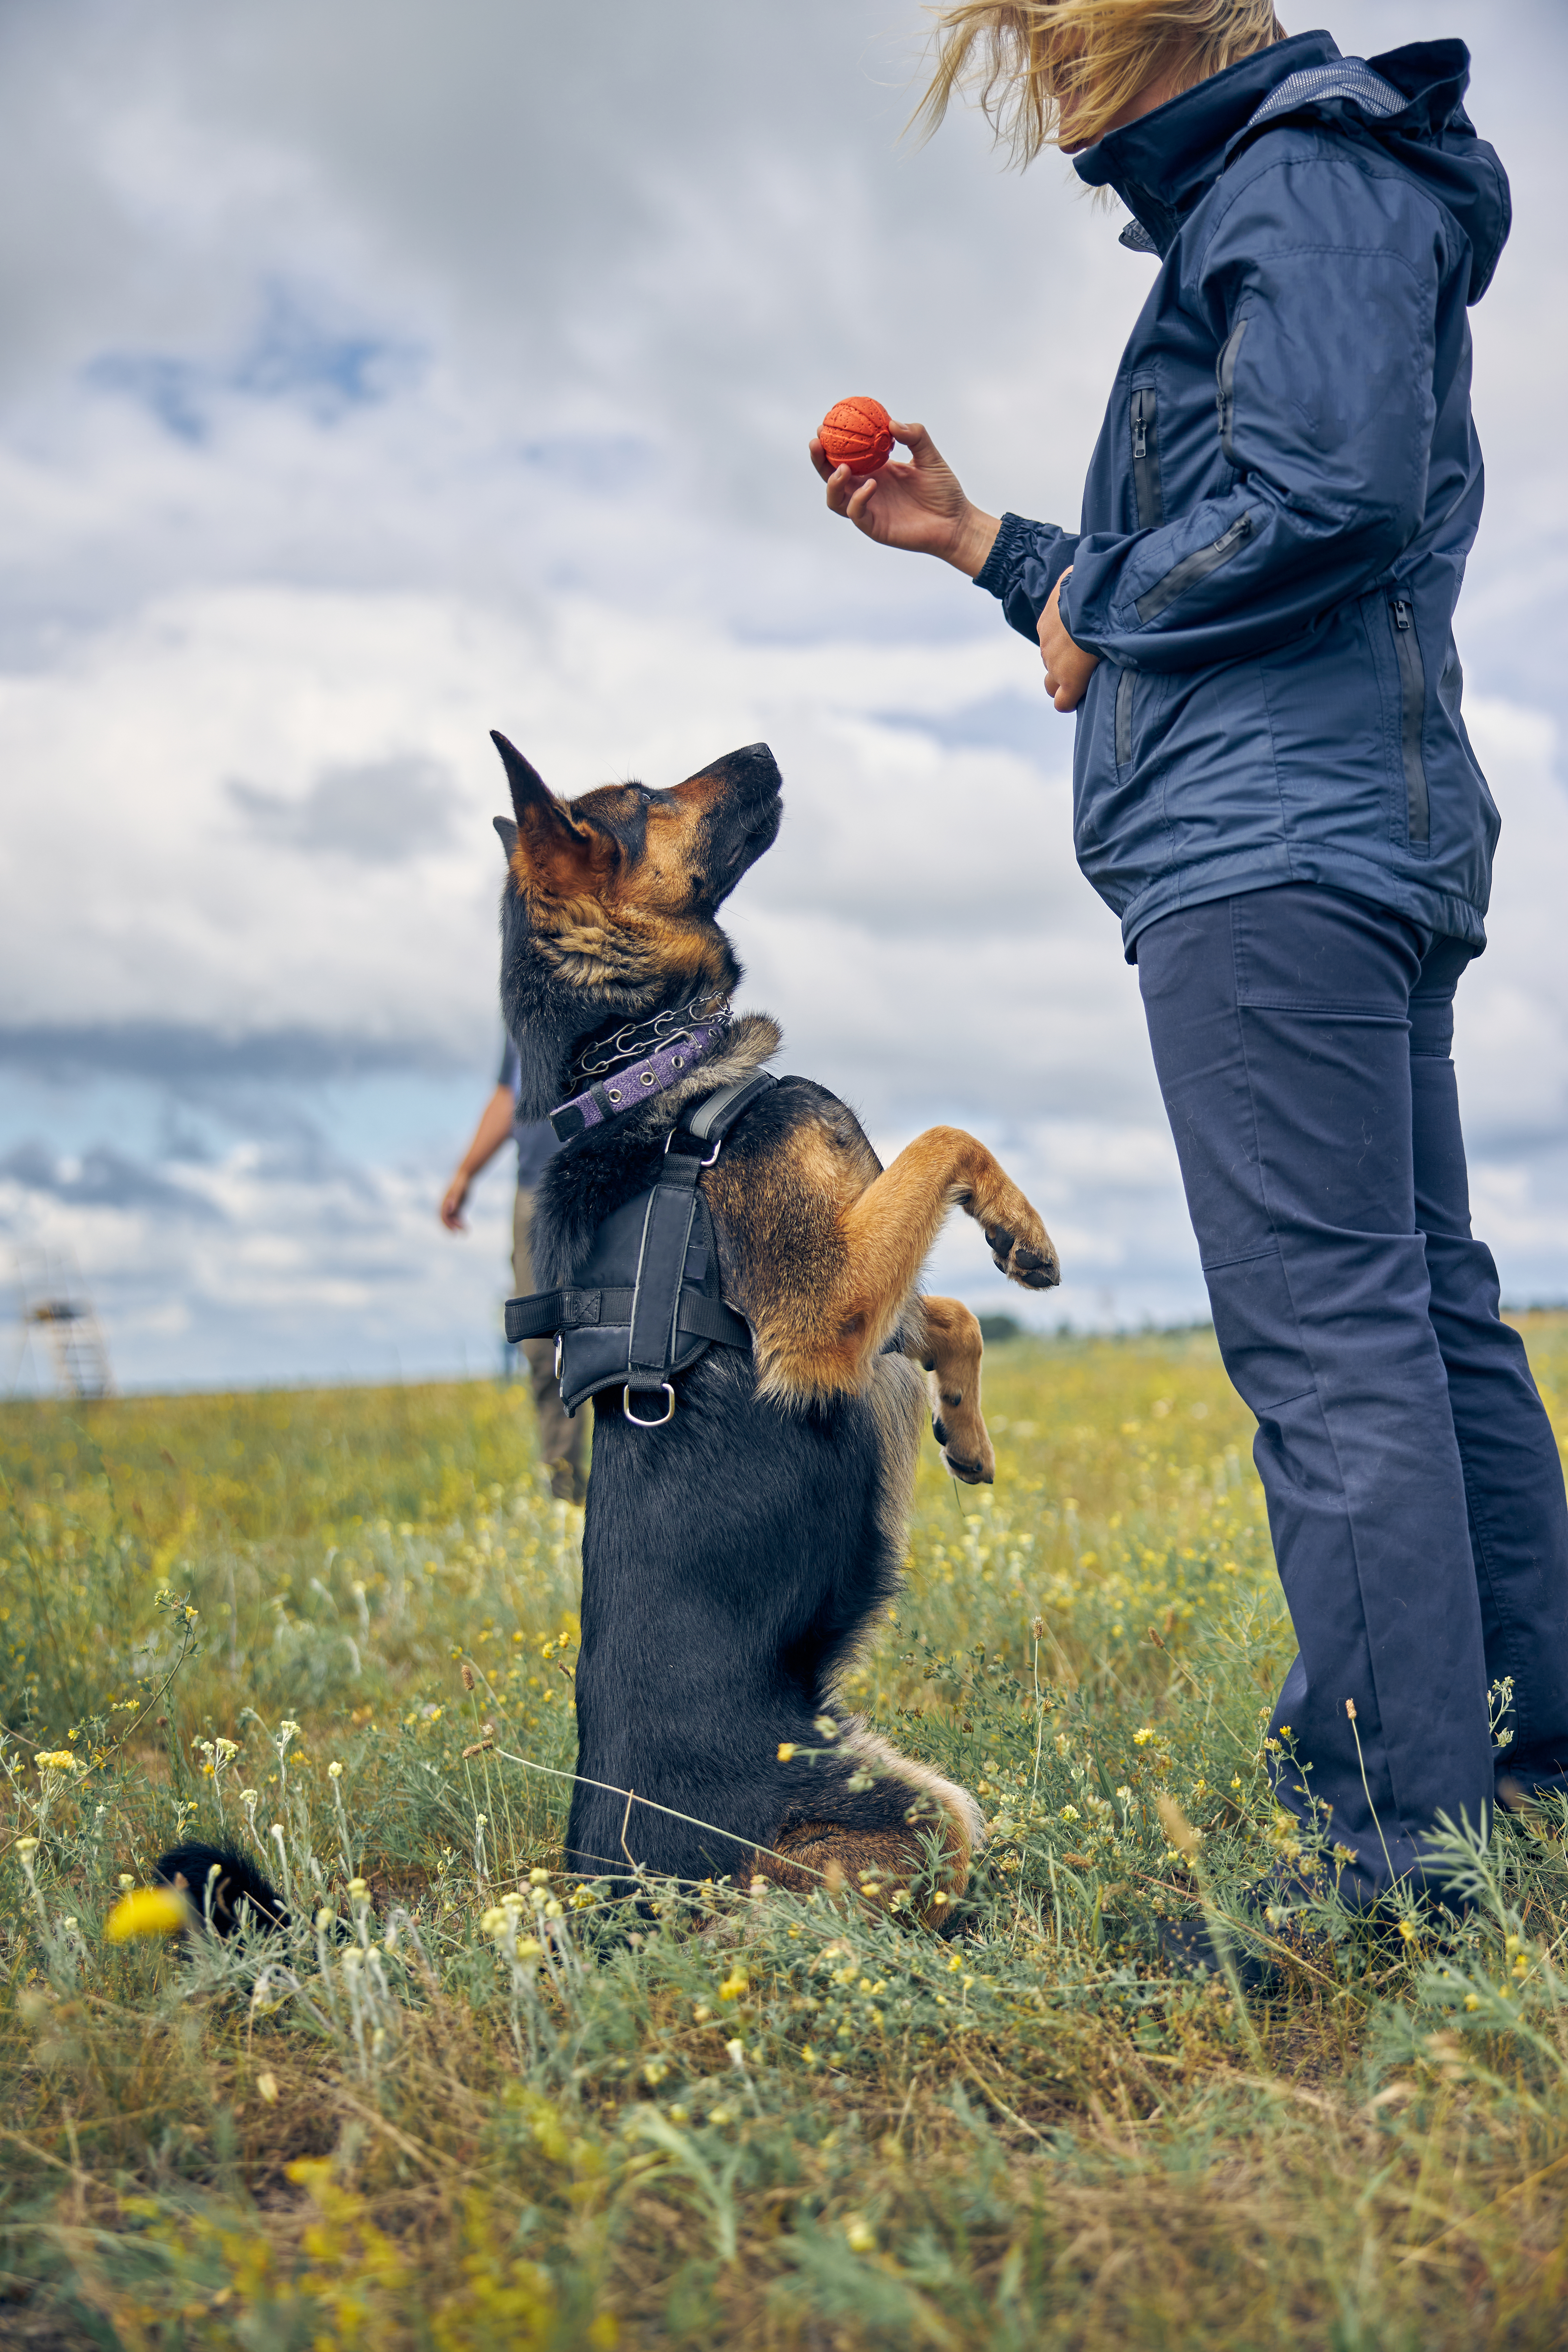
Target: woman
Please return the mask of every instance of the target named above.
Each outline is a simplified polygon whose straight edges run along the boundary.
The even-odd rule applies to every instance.
[[[1485,1825],[1500,1772],[1524,1789],[1568,1788],[1568,1513],[1557,1449],[1517,1334],[1501,1323],[1492,1256],[1472,1235],[1450,1045],[1456,982],[1481,948],[1498,816],[1464,730],[1451,617],[1481,507],[1482,469],[1469,411],[1468,307],[1484,292],[1510,225],[1507,179],[1462,112],[1468,55],[1458,42],[1426,43],[1363,64],[1319,32],[1286,39],[1267,0],[976,0],[941,11],[931,119],[979,67],[988,112],[1026,159],[1053,141],[1133,214],[1122,242],[1159,255],[1158,275],[1123,357],[1087,482],[1079,534],[973,508],[920,425],[895,427],[910,458],[861,480],[812,451],[831,509],[881,543],[939,555],[1000,599],[1011,625],[1038,641],[1055,709],[1077,713],[1074,835],[1080,866],[1123,921],[1227,1370],[1259,1422],[1255,1451],[1300,1649],[1269,1727],[1295,1751],[1278,1766],[1279,1801],[1347,1853],[1342,1894],[1366,1906],[1400,1881],[1437,1887],[1427,1843],[1436,1816]],[[1506,1750],[1493,1747],[1488,1686],[1511,1684]]]

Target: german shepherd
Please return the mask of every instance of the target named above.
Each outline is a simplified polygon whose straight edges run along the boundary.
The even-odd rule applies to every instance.
[[[891,1902],[921,1877],[931,1918],[962,1891],[983,1824],[973,1796],[865,1732],[835,1695],[846,1667],[898,1588],[928,1373],[936,1438],[956,1478],[990,1482],[994,1460],[980,1409],[981,1332],[964,1306],[916,1291],[922,1265],[952,1205],[977,1220],[1000,1269],[1031,1290],[1058,1282],[1058,1256],[1037,1213],[984,1145],[956,1127],[930,1129],[883,1169],[852,1111],[811,1080],[786,1076],[741,1118],[700,1181],[716,1235],[724,1298],[752,1327],[752,1354],[716,1345],[679,1379],[678,1406],[667,1426],[636,1426],[617,1391],[597,1398],[583,1549],[582,1643],[575,1678],[579,1767],[565,1845],[568,1869],[627,1884],[627,1863],[682,1883],[761,1877],[797,1892],[849,1885]],[[669,790],[623,782],[562,801],[500,734],[515,816],[494,820],[509,860],[501,908],[501,1012],[521,1055],[520,1116],[539,1119],[574,1093],[576,1057],[616,1028],[707,998],[726,1006],[742,970],[715,913],[743,874],[774,842],[781,821],[781,775],[766,744],[735,751]],[[543,1292],[569,1285],[603,1220],[656,1182],[668,1137],[685,1106],[756,1072],[782,1042],[773,1019],[752,1013],[719,1031],[675,1084],[567,1141],[540,1180],[531,1231],[535,1282]]]

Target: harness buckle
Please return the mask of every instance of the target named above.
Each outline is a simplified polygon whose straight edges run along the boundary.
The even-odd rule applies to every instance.
[[[721,1136],[714,1141],[711,1151],[699,1162],[700,1167],[706,1169],[714,1165],[720,1154],[723,1139]],[[666,1139],[665,1157],[668,1155],[677,1133],[689,1132],[678,1128],[672,1128]]]
[[[649,1392],[641,1391],[635,1391],[629,1384],[623,1389],[623,1411],[625,1418],[634,1426],[647,1429],[657,1428],[667,1424],[673,1417],[676,1408],[676,1397],[672,1384],[667,1381],[658,1384],[668,1401],[667,1411],[657,1420],[645,1420],[631,1410],[631,1399],[634,1393]]]

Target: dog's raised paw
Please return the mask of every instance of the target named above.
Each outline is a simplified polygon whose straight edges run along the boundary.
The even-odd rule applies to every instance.
[[[999,1223],[985,1230],[985,1237],[993,1251],[994,1264],[1012,1280],[1033,1290],[1055,1286],[1060,1281],[1059,1264],[1048,1234],[1034,1211],[1025,1202],[1022,1215],[1015,1215],[1013,1226]]]
[[[1059,1274],[1052,1259],[1019,1246],[1014,1253],[1014,1265],[1018,1278],[1037,1286],[1050,1286],[1059,1279]]]

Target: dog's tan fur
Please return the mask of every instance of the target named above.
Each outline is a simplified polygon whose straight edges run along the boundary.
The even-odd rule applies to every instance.
[[[832,1893],[847,1890],[890,1908],[924,1868],[930,1832],[938,1832],[942,1851],[934,1888],[914,1909],[927,1925],[936,1925],[965,1886],[971,1860],[984,1845],[984,1826],[979,1804],[969,1792],[930,1768],[900,1754],[879,1736],[853,1725],[843,1743],[879,1776],[902,1782],[910,1790],[909,1831],[850,1833],[829,1822],[806,1822],[783,1835],[773,1855],[758,1854],[754,1874],[792,1892],[805,1894],[820,1886]]]

